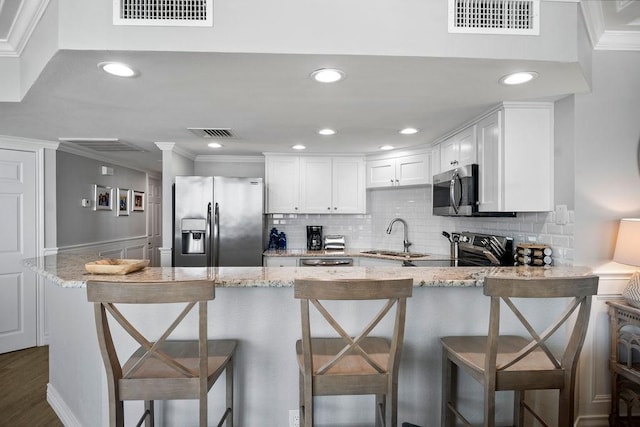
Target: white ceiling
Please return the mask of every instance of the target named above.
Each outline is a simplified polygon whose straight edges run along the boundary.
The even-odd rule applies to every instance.
[[[143,149],[144,153],[114,153],[109,155],[133,166],[159,171],[161,154],[154,142],[175,142],[179,149],[193,157],[197,155],[255,155],[269,151],[291,151],[290,146],[300,143],[308,146],[306,153],[339,152],[373,153],[386,143],[402,148],[435,140],[453,127],[472,118],[491,105],[508,100],[552,99],[587,90],[576,64],[555,62],[374,56],[150,52],[108,52],[110,56],[133,64],[141,73],[138,78],[124,79],[106,75],[95,66],[105,59],[105,51],[61,50],[55,54],[20,103],[0,102],[0,134],[54,141],[60,138],[115,138]],[[640,1],[590,1],[585,13],[598,17],[587,19],[591,38],[597,49],[598,39],[612,31],[639,29]],[[213,150],[206,146],[210,139],[199,138],[189,131],[189,127],[230,128],[235,138],[221,140],[223,149]],[[534,68],[541,76],[528,85],[509,87],[498,85],[498,79],[509,71]],[[347,76],[344,81],[334,84],[321,84],[311,80],[308,75],[317,67],[331,65],[343,69]],[[11,39],[11,28],[18,28],[6,16],[13,11],[8,0],[0,0],[0,52],[4,33],[5,46]],[[398,135],[398,129],[407,126],[418,127],[422,132],[411,136]],[[322,127],[333,127],[338,133],[328,138],[315,133]],[[25,41],[13,41],[16,47]],[[621,11],[615,7],[626,4]]]

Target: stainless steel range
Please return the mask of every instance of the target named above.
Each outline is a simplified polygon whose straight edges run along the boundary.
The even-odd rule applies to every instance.
[[[509,237],[494,235],[469,232],[463,232],[459,233],[452,233],[450,241],[458,237],[457,247],[458,256],[453,258],[453,262],[457,260],[457,266],[466,266],[513,265],[513,239]],[[455,248],[455,241],[450,244]]]
[[[457,232],[449,233],[445,231],[442,234],[449,240],[451,249],[450,258],[450,262],[443,261],[421,260],[412,260],[405,262],[404,266],[445,266],[445,265],[457,267],[470,266],[480,266],[503,265],[501,266],[513,265],[513,239],[508,237],[470,232]]]

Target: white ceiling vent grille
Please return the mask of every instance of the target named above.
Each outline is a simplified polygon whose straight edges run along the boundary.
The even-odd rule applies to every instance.
[[[230,129],[220,128],[189,128],[187,129],[199,137],[208,138],[234,138],[236,137]]]
[[[213,26],[213,0],[113,0],[113,25],[137,25],[160,26]]]
[[[70,143],[83,148],[101,152],[144,152],[145,150],[130,143],[122,141],[116,138],[59,138],[59,141]]]
[[[530,35],[539,35],[539,0],[449,0],[448,20],[450,33],[497,34]]]

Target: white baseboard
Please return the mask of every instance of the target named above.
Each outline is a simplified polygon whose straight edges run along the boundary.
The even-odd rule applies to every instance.
[[[582,416],[578,417],[575,423],[575,427],[609,427],[609,419],[608,415],[600,415]]]
[[[73,413],[52,385],[49,382],[47,385],[47,401],[65,427],[83,427],[81,424],[76,418]]]

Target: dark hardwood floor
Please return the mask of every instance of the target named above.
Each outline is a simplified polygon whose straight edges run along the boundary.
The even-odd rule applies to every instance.
[[[42,346],[4,354],[0,354],[0,426],[22,427],[41,426],[53,427],[64,426],[58,418],[46,400],[46,388],[48,380],[48,346]]]

